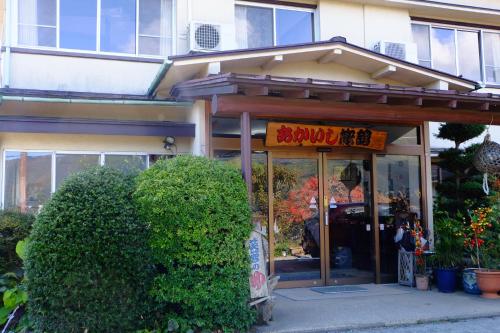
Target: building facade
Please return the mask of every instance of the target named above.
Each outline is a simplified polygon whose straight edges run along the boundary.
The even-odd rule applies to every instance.
[[[281,276],[280,287],[394,281],[397,276],[397,249],[393,239],[397,226],[420,218],[432,235],[432,184],[429,121],[441,121],[500,124],[500,4],[494,0],[470,1],[357,0],[349,1],[323,0],[282,1],[262,0],[5,0],[2,28],[0,130],[2,208],[37,212],[68,175],[91,165],[109,165],[128,171],[145,169],[161,157],[182,154],[203,155],[225,160],[241,167],[255,211],[254,218],[269,237],[269,271]]]

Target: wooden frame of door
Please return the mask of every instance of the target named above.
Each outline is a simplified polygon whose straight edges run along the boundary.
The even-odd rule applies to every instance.
[[[425,141],[429,130],[422,124],[400,122],[399,125],[406,126],[417,126],[420,134],[420,145],[402,145],[388,144],[383,151],[368,151],[357,148],[335,148],[327,155],[342,156],[370,156],[372,172],[372,213],[374,233],[375,254],[375,283],[382,283],[387,282],[381,277],[380,238],[379,232],[380,228],[377,195],[377,155],[395,155],[418,156],[420,163],[421,201],[422,219],[427,229],[433,225],[429,222],[432,212],[427,194],[430,189],[428,182],[430,178],[430,158],[425,154],[429,154],[429,143]],[[263,139],[251,139],[251,146],[253,151],[267,151],[268,183],[272,176],[272,163],[269,163],[274,156],[318,156],[322,171],[324,166],[320,154],[315,147],[298,147],[294,148],[286,147],[265,147]],[[211,135],[207,136],[209,140],[209,156],[214,157],[214,150],[240,150],[240,138],[227,138],[213,137],[211,131],[211,116],[205,118]],[[326,264],[325,249],[321,251],[322,271],[320,280],[279,282],[278,288],[284,288],[305,287],[326,284]],[[269,237],[270,273],[275,274],[273,263],[274,239],[273,231],[269,228]],[[268,192],[269,204],[269,221],[273,221],[273,213],[271,206],[273,195],[271,185]],[[324,211],[320,211],[321,224],[324,229]],[[324,187],[322,186],[320,198],[324,197]],[[326,243],[322,238],[323,248]]]
[[[324,196],[323,202],[324,210],[328,208],[326,193],[328,193],[328,170],[327,166],[329,160],[366,160],[370,162],[370,175],[371,179],[370,184],[370,190],[371,194],[370,203],[371,210],[370,212],[373,223],[373,228],[372,232],[373,240],[371,252],[374,265],[373,278],[369,283],[375,282],[379,273],[377,269],[377,250],[379,247],[378,237],[374,236],[378,233],[375,225],[374,206],[374,194],[373,179],[375,175],[372,162],[371,161],[374,154],[368,152],[360,153],[342,153],[330,152],[328,153],[324,153],[322,157],[323,169],[322,184]],[[330,242],[329,238],[331,225],[325,223],[324,229],[325,229],[323,242],[325,243],[325,285],[352,284],[366,283],[366,279],[349,278],[341,279],[340,283],[335,283],[331,277]],[[327,218],[325,213],[323,219]]]
[[[324,285],[326,280],[325,269],[325,244],[323,235],[325,231],[324,220],[324,208],[322,204],[323,192],[323,186],[318,186],[318,194],[319,198],[318,202],[320,221],[319,219],[320,231],[320,279],[308,280],[286,281],[282,281],[278,283],[278,288],[289,288],[315,286],[320,286]],[[268,171],[268,184],[273,184],[273,160],[279,158],[302,159],[315,159],[318,164],[318,180],[322,178],[323,170],[322,153],[311,151],[302,151],[294,149],[295,150],[268,151],[268,159],[267,163]],[[268,185],[269,213],[269,228],[269,248],[270,274],[276,274],[275,270],[274,245],[275,241],[274,228],[274,191],[273,186]]]

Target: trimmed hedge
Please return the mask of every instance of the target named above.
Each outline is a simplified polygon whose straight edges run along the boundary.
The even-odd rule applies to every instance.
[[[12,271],[18,272],[22,267],[22,262],[16,253],[16,248],[17,242],[26,238],[29,234],[33,223],[35,219],[33,215],[14,211],[0,211],[0,274]]]
[[[132,197],[134,186],[132,180],[118,171],[107,168],[96,167],[70,177],[52,197],[37,217],[28,247],[26,265],[28,282],[29,306],[29,314],[37,332],[131,332],[136,330],[144,310],[147,292],[149,248],[147,242],[147,228],[138,219]]]
[[[246,188],[240,173],[237,169],[219,162],[200,157],[181,156],[173,159],[160,161],[139,176],[135,195],[141,215],[151,227],[151,245],[154,260],[160,272],[155,279],[152,290],[153,297],[168,308],[166,318],[182,331],[196,329],[243,331],[249,328],[256,316],[247,304],[249,297],[249,257],[245,244],[252,230],[251,213],[248,202]]]

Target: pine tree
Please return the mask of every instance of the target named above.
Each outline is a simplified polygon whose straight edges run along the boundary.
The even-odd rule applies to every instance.
[[[474,208],[487,204],[487,198],[482,189],[482,175],[477,171],[473,165],[474,154],[479,146],[477,143],[464,148],[460,147],[463,143],[482,134],[485,129],[485,125],[467,124],[453,124],[447,123],[441,125],[437,137],[443,139],[454,141],[455,146],[444,151],[439,154],[439,159],[438,166],[452,174],[445,178],[437,187],[438,196],[436,204],[438,211],[448,212],[452,217],[460,214],[465,217],[468,209]]]

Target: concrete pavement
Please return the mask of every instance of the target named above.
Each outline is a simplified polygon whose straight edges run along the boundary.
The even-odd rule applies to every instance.
[[[389,327],[374,329],[353,330],[332,332],[333,333],[441,333],[445,332],[452,333],[496,333],[500,332],[500,317],[494,317],[492,318],[484,318],[474,319],[455,321],[439,322],[398,327]]]
[[[375,329],[389,326],[393,327],[445,321],[496,317],[500,317],[500,300],[489,300],[459,292],[448,294],[440,293],[435,290],[425,292],[397,285],[371,285],[361,285],[367,291],[353,293],[325,294],[317,293],[309,288],[287,289],[280,289],[275,291],[276,301],[273,313],[274,320],[270,325],[255,327],[257,333],[325,332],[367,329],[371,332]]]

